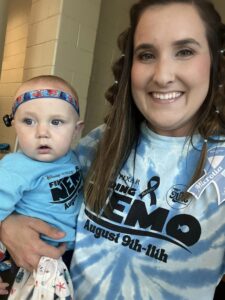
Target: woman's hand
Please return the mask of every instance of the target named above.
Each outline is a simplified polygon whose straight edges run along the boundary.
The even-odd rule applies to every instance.
[[[64,244],[61,245],[57,248],[49,245],[44,241],[40,239],[40,234],[44,234],[44,235],[54,239],[59,239],[63,237],[65,233],[59,231],[55,228],[44,222],[38,219],[24,216],[16,214],[12,214],[4,220],[1,224],[1,230],[0,234],[1,240],[6,247],[14,261],[19,267],[23,267],[29,271],[36,269],[41,256],[46,256],[57,259],[65,252],[66,248]]]

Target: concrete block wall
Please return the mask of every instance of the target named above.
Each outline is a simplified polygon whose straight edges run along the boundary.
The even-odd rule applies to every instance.
[[[26,80],[32,77],[37,76],[43,74],[54,74],[55,54],[57,46],[61,14],[63,4],[63,0],[33,0],[30,12],[29,30],[28,35],[27,41],[26,58],[25,62],[24,69],[23,79]]]
[[[15,134],[13,128],[6,128],[3,124],[2,117],[7,113],[11,113],[11,106],[13,97],[18,87],[23,79],[23,71],[26,52],[28,29],[29,17],[30,11],[31,1],[27,0],[21,0],[15,1],[7,0],[8,4],[7,11],[4,12],[6,16],[8,11],[6,31],[4,48],[3,53],[3,58],[1,66],[0,87],[0,143],[8,143],[11,145],[11,149],[13,149],[15,140]]]
[[[2,62],[4,49],[5,35],[6,30],[7,18],[8,4],[7,0],[0,0],[0,72],[2,68]]]
[[[74,86],[78,93],[80,102],[81,119],[84,119],[87,101],[88,89],[91,75],[98,24],[101,5],[101,0],[64,0],[62,10],[60,28],[56,53],[54,73],[59,75],[66,79]]]

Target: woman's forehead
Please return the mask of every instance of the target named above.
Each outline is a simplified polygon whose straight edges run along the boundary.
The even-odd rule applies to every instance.
[[[157,39],[161,35],[165,38],[179,39],[190,38],[195,37],[199,39],[206,40],[206,29],[204,23],[199,15],[198,11],[193,5],[184,3],[172,3],[167,5],[157,5],[151,6],[144,10],[144,11],[140,17],[135,33],[134,38],[135,43],[143,40],[147,38]]]

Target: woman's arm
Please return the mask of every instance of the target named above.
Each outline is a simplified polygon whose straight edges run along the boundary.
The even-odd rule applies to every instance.
[[[43,234],[49,237],[54,239],[58,239],[62,238],[65,234],[59,231],[55,228],[44,222],[38,219],[33,218],[20,215],[16,214],[12,214],[4,220],[1,224],[0,232],[0,236],[1,240],[6,247],[16,264],[23,267],[29,271],[36,269],[41,256],[46,256],[51,257],[57,259],[65,252],[66,246],[63,244],[57,248],[49,245],[47,243],[40,239],[40,234]]]

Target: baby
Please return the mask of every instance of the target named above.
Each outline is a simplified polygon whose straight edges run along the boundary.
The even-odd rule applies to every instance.
[[[7,216],[13,212],[42,219],[66,233],[65,237],[59,241],[47,240],[54,245],[58,245],[62,242],[67,244],[67,249],[73,249],[77,217],[82,200],[82,190],[83,182],[78,162],[74,153],[71,149],[71,144],[74,138],[80,134],[84,123],[79,120],[79,106],[77,94],[67,82],[56,76],[46,75],[33,78],[23,83],[16,93],[11,115],[5,115],[4,120],[6,126],[14,125],[18,139],[20,151],[5,156],[0,162],[0,221],[4,220]],[[39,263],[38,269],[32,273],[20,268],[8,299],[26,299],[29,295],[29,299],[39,299],[38,297],[50,300],[56,296],[60,299],[69,296],[73,299],[73,293],[72,286],[66,266],[61,259],[55,260],[43,256]],[[6,294],[7,283],[0,282],[0,294]],[[61,289],[57,283],[63,284],[65,288]],[[47,239],[44,235],[42,239]]]

